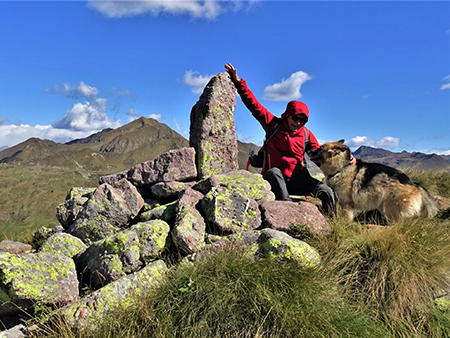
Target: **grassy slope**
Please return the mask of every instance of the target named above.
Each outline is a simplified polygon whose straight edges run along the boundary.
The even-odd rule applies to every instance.
[[[66,194],[70,188],[78,186],[98,186],[98,175],[91,173],[89,178],[82,176],[87,172],[81,172],[73,169],[61,167],[57,168],[49,167],[10,165],[0,164],[0,240],[7,239],[25,241],[31,238],[32,233],[42,226],[51,227],[59,224],[56,218],[56,206],[64,202]]]

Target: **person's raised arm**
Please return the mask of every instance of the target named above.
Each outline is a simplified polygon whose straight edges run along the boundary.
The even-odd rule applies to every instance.
[[[236,68],[230,63],[226,64],[225,65],[225,70],[227,71],[231,78],[234,84],[238,83],[240,80],[240,78],[238,77]]]
[[[225,64],[225,69],[229,75],[235,86],[244,104],[258,121],[262,125],[263,129],[267,132],[270,124],[274,117],[264,106],[262,106],[248,87],[244,79],[240,79],[238,75],[235,67],[230,63]]]

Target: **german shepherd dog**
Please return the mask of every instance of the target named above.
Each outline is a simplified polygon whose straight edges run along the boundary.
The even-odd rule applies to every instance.
[[[312,152],[310,156],[311,161],[318,165],[326,177],[326,182],[334,191],[338,201],[343,210],[346,217],[353,219],[355,209],[363,211],[378,210],[386,219],[388,223],[394,222],[409,217],[421,216],[431,218],[435,216],[438,210],[436,202],[425,189],[415,183],[405,174],[394,168],[376,163],[368,163],[357,159],[355,164],[350,163],[351,155],[350,149],[343,144],[344,139],[337,142],[323,143],[319,149]]]

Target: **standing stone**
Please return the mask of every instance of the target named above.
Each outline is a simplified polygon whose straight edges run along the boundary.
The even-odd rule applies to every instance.
[[[193,107],[191,111],[190,136],[190,146],[196,149],[196,161],[198,174],[199,178],[205,178],[212,175],[238,170],[238,147],[235,134],[234,109],[236,104],[236,92],[235,87],[227,73],[223,72],[216,75],[209,81],[198,101]]]

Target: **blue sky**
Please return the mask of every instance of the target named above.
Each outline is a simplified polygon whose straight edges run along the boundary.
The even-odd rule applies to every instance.
[[[188,138],[190,112],[210,77],[224,70],[224,63],[232,63],[264,106],[276,115],[280,116],[289,100],[301,100],[310,107],[310,119],[307,126],[321,142],[342,139],[355,151],[361,144],[399,151],[450,154],[450,1],[444,1],[197,1],[0,1],[0,148],[14,145],[32,137],[62,142],[89,135],[104,128],[116,128],[140,116],[153,117]],[[238,98],[235,115],[237,137],[242,141],[260,144],[265,133]]]

